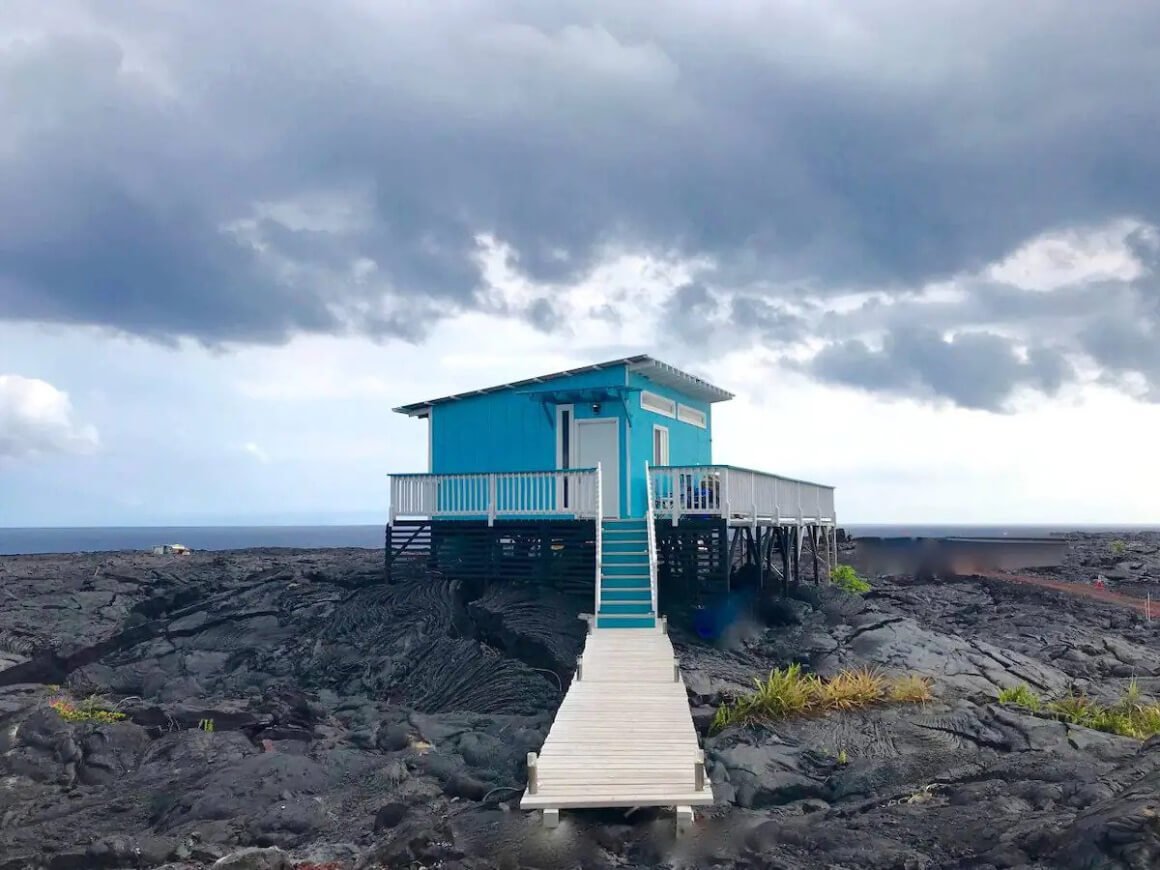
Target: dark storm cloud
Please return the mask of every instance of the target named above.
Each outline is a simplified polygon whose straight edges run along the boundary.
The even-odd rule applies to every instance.
[[[911,396],[942,397],[964,407],[990,411],[1002,411],[1005,401],[1016,388],[1023,386],[1054,393],[1070,374],[1070,365],[1058,351],[1042,346],[1028,349],[1026,360],[1021,360],[1009,339],[990,333],[965,333],[948,340],[931,329],[902,329],[888,335],[882,348],[874,350],[858,339],[833,344],[818,354],[807,367],[813,374],[828,381],[869,390]]]
[[[977,407],[995,407],[1020,383],[1054,388],[1069,370],[1055,357],[1016,358],[1000,337],[931,341],[921,329],[1049,323],[1087,316],[1090,303],[1077,289],[1037,297],[978,284],[967,303],[910,306],[907,294],[928,280],[973,272],[1041,232],[1128,216],[1160,223],[1160,153],[1157,149],[1160,5],[1141,2],[1102,7],[985,2],[959,7],[891,2],[737,5],[674,2],[658,17],[653,4],[460,0],[450,5],[341,0],[331,3],[180,0],[168,4],[7,1],[0,19],[0,89],[0,317],[95,324],[165,340],[189,335],[205,342],[277,342],[297,332],[364,332],[417,339],[440,317],[485,304],[475,238],[484,233],[511,247],[513,264],[533,279],[555,283],[582,276],[611,249],[707,257],[716,265],[670,301],[669,320],[681,336],[702,335],[706,311],[771,347],[791,343],[820,325],[834,342],[813,368],[848,382],[864,364],[882,390],[921,389]],[[1157,366],[1146,345],[1153,332],[1115,312],[1064,347],[1116,366]],[[894,305],[859,312],[895,338],[882,353],[857,343],[847,322],[810,317],[812,300],[867,287],[884,288]],[[548,329],[554,308],[544,299],[519,314]]]

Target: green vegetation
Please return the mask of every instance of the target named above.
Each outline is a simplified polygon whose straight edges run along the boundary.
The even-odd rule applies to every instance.
[[[1115,705],[1104,706],[1083,695],[1073,694],[1046,704],[1026,686],[1003,690],[999,697],[999,702],[1013,704],[1035,712],[1042,710],[1052,717],[1070,724],[1142,740],[1160,733],[1160,704],[1143,696],[1137,682],[1134,678],[1121,698]]]
[[[849,565],[837,565],[831,572],[831,582],[850,594],[862,594],[870,591],[871,587],[869,583],[858,575],[855,569]]]
[[[849,763],[849,759],[847,751],[843,747],[839,752],[837,756],[837,763],[841,765],[845,765]]]
[[[1109,546],[1112,553],[1117,556],[1121,556],[1125,554],[1127,550],[1127,545],[1125,541],[1120,539],[1116,539],[1111,542]]]
[[[213,719],[203,719],[199,720],[197,728],[205,732],[210,733],[214,732],[215,728],[215,724]]]
[[[730,725],[779,720],[799,715],[858,709],[882,702],[919,703],[931,699],[930,680],[914,674],[892,679],[872,670],[863,668],[844,671],[827,680],[811,674],[803,674],[800,665],[795,664],[783,669],[774,669],[765,680],[755,680],[755,692],[718,707],[710,730],[717,732]]]
[[[1041,707],[1040,699],[1026,684],[1021,684],[1015,687],[1001,690],[998,699],[1001,704],[1009,704],[1022,707],[1034,711],[1039,711]]]
[[[70,722],[90,722],[102,724],[111,724],[125,719],[127,714],[98,706],[98,702],[95,696],[91,696],[79,706],[71,700],[64,698],[56,698],[49,702],[49,706],[63,719]]]

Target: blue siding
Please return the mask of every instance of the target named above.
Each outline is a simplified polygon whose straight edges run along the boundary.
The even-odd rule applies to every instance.
[[[711,443],[712,417],[710,404],[690,397],[676,390],[658,385],[636,373],[628,373],[630,386],[651,392],[696,409],[706,414],[707,428],[702,428],[686,422],[649,411],[641,407],[639,394],[634,395],[631,401],[632,424],[629,442],[632,464],[630,469],[631,507],[633,516],[642,516],[646,508],[644,462],[652,462],[654,425],[665,426],[669,432],[669,464],[674,465],[711,465]]]
[[[436,474],[471,473],[494,471],[548,471],[556,468],[555,405],[545,406],[514,389],[467,398],[434,406],[431,411],[431,472]],[[622,516],[642,516],[645,508],[644,462],[652,460],[653,426],[659,424],[668,427],[670,443],[670,465],[710,464],[711,460],[711,406],[620,367],[581,373],[522,388],[527,390],[566,389],[608,386],[626,386],[654,392],[703,412],[710,424],[706,429],[642,409],[639,392],[628,395],[628,421],[620,402],[604,402],[598,415],[588,404],[575,404],[575,418],[614,417],[620,421],[620,495]]]
[[[432,407],[432,473],[440,474],[500,471],[545,471],[556,469],[555,405],[546,406],[526,395],[510,390],[464,399]],[[560,378],[524,388],[528,391],[624,385],[625,367],[619,366]],[[577,405],[574,410],[576,418],[615,417],[623,421],[623,411],[618,403],[606,402],[595,415],[589,405]],[[624,465],[624,426],[621,422],[622,469]],[[621,511],[625,509],[625,485],[621,483]]]

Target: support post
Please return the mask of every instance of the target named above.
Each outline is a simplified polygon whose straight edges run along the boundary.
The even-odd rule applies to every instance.
[[[542,817],[544,827],[548,829],[554,829],[558,827],[560,819],[558,809],[544,809]]]
[[[583,681],[583,656],[578,656],[576,660],[576,669],[575,673],[577,681]]]
[[[799,524],[794,526],[791,533],[793,549],[792,550],[792,564],[793,580],[792,584],[794,589],[798,588],[800,584],[800,556],[802,544],[802,526]]]
[[[496,517],[497,509],[497,496],[496,475],[493,473],[489,473],[488,478],[488,526],[493,528]]]
[[[782,576],[781,593],[783,597],[788,597],[791,567],[790,560],[790,551],[789,532],[788,528],[780,525],[779,530],[780,545],[782,560]]]
[[[813,583],[815,586],[819,585],[819,569],[818,546],[818,535],[819,527],[814,524],[809,527],[813,574]]]
[[[697,759],[694,766],[695,791],[700,792],[705,789],[705,771],[704,754],[703,750],[698,750]]]
[[[528,793],[533,795],[537,793],[538,789],[538,778],[537,755],[534,751],[527,754],[527,767]]]
[[[682,837],[691,833],[694,821],[694,814],[692,806],[678,806],[676,809],[676,833],[678,837]]]

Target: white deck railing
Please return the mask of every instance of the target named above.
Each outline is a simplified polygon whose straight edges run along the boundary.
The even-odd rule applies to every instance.
[[[554,517],[561,518],[578,517],[591,518],[597,515],[599,500],[598,474],[594,468],[551,471],[450,474],[410,474],[390,475],[390,515],[392,523],[399,517],[450,518],[483,518],[491,524],[498,518]]]
[[[824,522],[835,522],[834,487],[726,465],[655,467],[649,470],[653,508],[658,517],[670,518],[675,526],[681,516],[694,515],[746,520]]]
[[[603,511],[603,495],[602,464],[598,461],[595,474],[595,609],[594,613],[599,614],[601,609],[602,597],[602,554],[603,540],[602,529],[604,516]]]
[[[659,617],[658,604],[658,560],[655,521],[655,503],[653,482],[650,465],[646,460],[645,464],[646,478],[646,523],[652,614]]]

